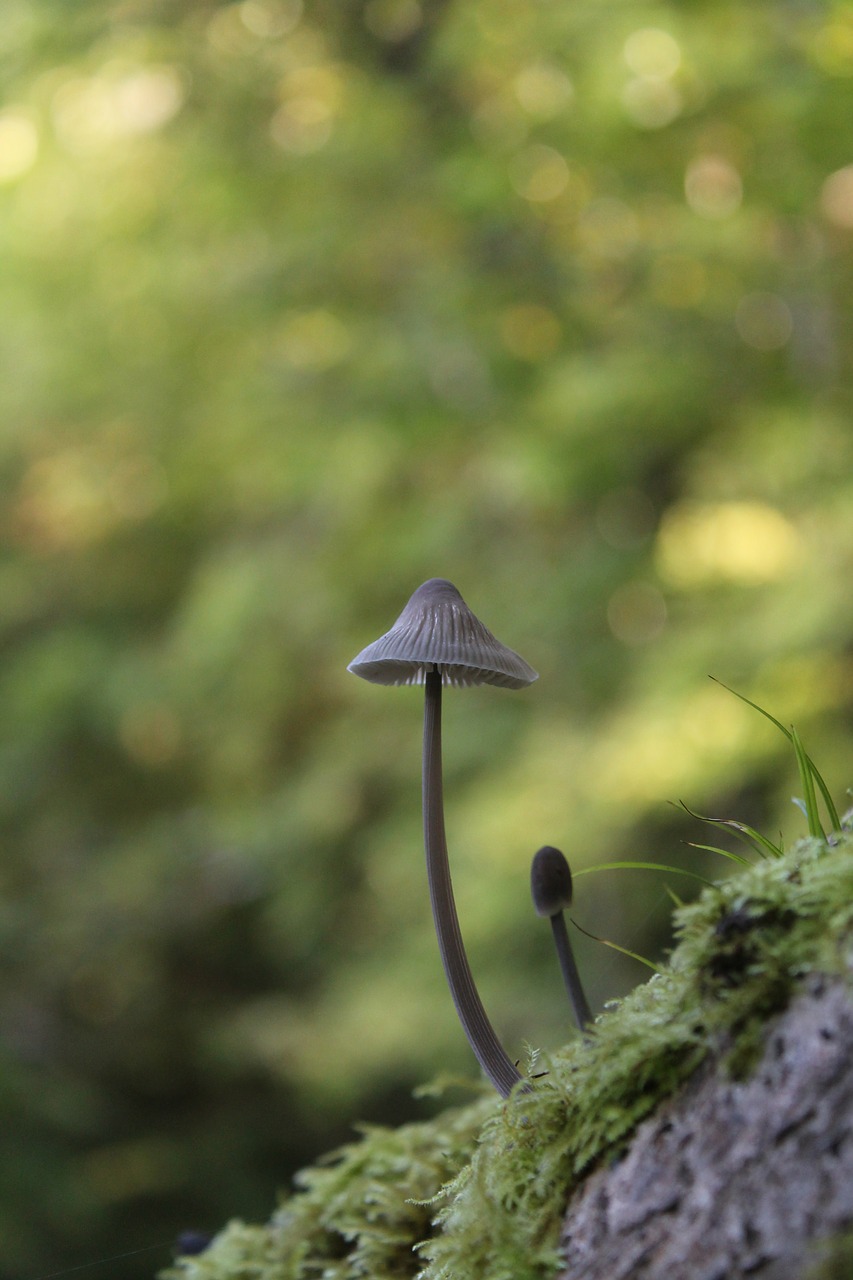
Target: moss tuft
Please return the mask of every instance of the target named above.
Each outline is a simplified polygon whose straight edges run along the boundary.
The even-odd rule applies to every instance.
[[[798,983],[811,972],[848,973],[853,963],[853,836],[802,841],[783,857],[763,861],[704,891],[698,901],[677,911],[677,945],[666,968],[598,1018],[593,1036],[539,1060],[546,1073],[529,1093],[518,1093],[505,1103],[491,1097],[423,1124],[363,1130],[362,1137],[299,1177],[300,1190],[287,1199],[266,1227],[230,1224],[202,1256],[180,1260],[163,1280],[406,1280],[545,1280],[559,1268],[559,1227],[571,1189],[601,1160],[616,1157],[639,1122],[680,1085],[711,1052],[723,1053],[729,1070],[746,1074],[762,1043],[767,1019],[785,1006]]]
[[[846,1232],[828,1240],[824,1240],[815,1249],[817,1259],[805,1274],[804,1280],[849,1280],[853,1272],[853,1233]]]

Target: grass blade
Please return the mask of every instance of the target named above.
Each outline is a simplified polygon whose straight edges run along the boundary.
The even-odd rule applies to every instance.
[[[810,836],[825,839],[826,837],[820,822],[814,783],[813,768],[810,763],[797,730],[792,725],[791,734],[791,740],[794,747],[804,795],[804,802]]]
[[[682,908],[685,904],[683,900],[679,898],[677,894],[667,885],[662,886],[676,909]]]
[[[811,758],[807,753],[803,753],[812,777],[817,784],[823,799],[829,819],[832,831],[839,831],[841,826],[838,812],[825,781]],[[797,749],[794,740],[794,731],[790,731],[775,717],[756,703],[715,677],[710,676],[713,681],[742,701],[760,713],[780,730]]]
[[[609,940],[594,934],[585,929],[570,917],[571,923],[583,934],[589,938],[618,952],[634,960],[647,967],[656,973],[660,972],[659,968],[645,957]]]
[[[650,862],[627,860],[598,864],[572,871],[572,878],[575,879],[583,875],[603,871],[618,869],[643,869],[661,871],[673,874],[682,875],[696,880],[706,886],[713,886],[713,882],[693,871],[665,864]]]
[[[717,854],[736,863],[744,866],[748,866],[752,865],[749,860],[741,855],[723,849],[719,847],[687,841],[686,843],[688,847]]]
[[[813,776],[821,792],[827,812],[831,830],[837,832],[841,830],[841,821],[836,807],[832,799],[825,781],[808,755],[807,760],[811,769]]]
[[[722,826],[732,831],[755,850],[763,857],[768,855],[775,858],[782,856],[782,847],[775,845],[760,833],[746,824],[733,819],[721,819],[699,814],[691,810],[684,801],[679,801],[680,806],[693,818],[713,825]]]
[[[736,690],[727,685],[716,677],[712,676],[709,678],[743,702],[751,707],[767,719],[785,735],[790,740],[791,734],[784,724],[758,704]]]

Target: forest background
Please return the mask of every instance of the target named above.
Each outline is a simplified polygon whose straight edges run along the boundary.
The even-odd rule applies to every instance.
[[[542,842],[562,846],[576,869],[634,857],[718,876],[726,865],[683,844],[714,838],[669,801],[799,836],[793,755],[771,725],[707,677],[716,676],[799,728],[840,805],[850,782],[853,672],[853,9],[849,4],[502,0],[122,0],[5,0],[0,39],[0,816],[0,1236],[5,1280],[22,1280],[130,1250],[122,1276],[151,1276],[182,1229],[216,1230],[231,1214],[264,1219],[294,1170],[349,1135],[356,1120],[395,1122],[430,1114],[412,1089],[442,1073],[475,1079],[474,1064],[452,1012],[431,933],[420,840],[420,694],[363,685],[344,669],[357,650],[386,630],[422,579],[450,577],[483,621],[541,672],[529,691],[451,691],[445,710],[448,826],[463,928],[486,1005],[514,1057],[570,1034],[547,934],[528,902],[528,859]],[[613,870],[577,879],[575,918],[588,930],[657,956],[668,944],[669,888],[689,895],[689,878]],[[643,968],[578,935],[577,950],[595,1008],[644,978]]]

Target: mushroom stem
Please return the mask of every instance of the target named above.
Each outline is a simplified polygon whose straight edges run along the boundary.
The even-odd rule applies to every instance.
[[[584,992],[572,950],[563,912],[560,911],[550,917],[556,951],[563,979],[576,1020],[581,1031],[585,1031],[593,1023],[593,1016]]]
[[[522,1078],[500,1043],[483,1007],[470,970],[461,934],[451,881],[444,820],[441,745],[441,711],[442,677],[439,667],[434,665],[425,675],[425,708],[423,762],[423,805],[425,850],[431,906],[443,965],[456,1010],[471,1047],[488,1078],[502,1096],[506,1098]]]

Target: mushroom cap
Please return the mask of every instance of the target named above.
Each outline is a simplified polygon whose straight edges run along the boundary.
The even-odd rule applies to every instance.
[[[428,670],[440,668],[443,682],[459,686],[491,684],[507,688],[522,688],[537,679],[537,673],[516,653],[499,642],[471,611],[454,585],[445,579],[435,578],[423,583],[414,593],[390,631],[361,651],[347,669],[370,682],[388,685],[423,684]]]
[[[568,862],[561,851],[551,846],[542,846],[534,856],[531,868],[531,893],[536,913],[542,917],[551,917],[568,908],[572,901],[572,877]]]

